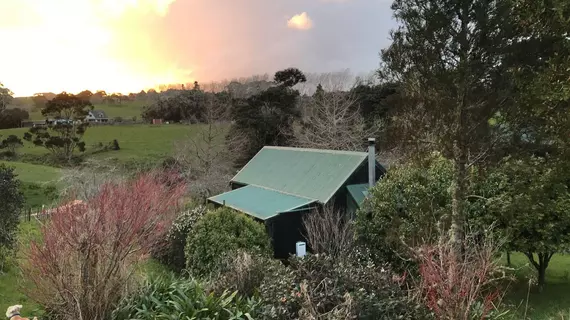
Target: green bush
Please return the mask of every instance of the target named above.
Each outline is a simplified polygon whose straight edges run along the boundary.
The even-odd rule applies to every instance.
[[[14,169],[6,166],[4,164],[0,164],[0,271],[3,271],[4,263],[16,243],[17,230],[20,221],[19,217],[24,203],[24,198],[22,193],[20,190],[20,182],[14,173]]]
[[[193,274],[199,276],[207,276],[219,270],[219,267],[225,255],[233,253],[240,249],[257,254],[267,255],[271,253],[271,243],[269,237],[266,232],[264,225],[243,214],[227,208],[222,208],[215,211],[209,212],[199,221],[189,235],[187,241],[186,250],[186,260],[188,270]]]
[[[181,279],[172,276],[151,278],[137,291],[122,300],[112,315],[112,319],[117,320],[137,319],[142,320],[171,319],[210,319],[223,320],[256,319],[260,303],[252,299],[243,299],[235,293],[224,292],[220,295],[207,294],[203,286],[195,280]]]
[[[152,253],[154,257],[173,271],[178,273],[182,272],[185,267],[185,247],[188,235],[198,221],[203,217],[206,212],[206,207],[202,206],[198,206],[187,210],[180,213],[174,221],[162,245],[158,246],[158,250]]]
[[[409,297],[408,292],[401,287],[388,267],[374,265],[369,258],[358,250],[355,250],[341,262],[329,256],[323,255],[308,255],[302,258],[291,257],[289,266],[277,265],[268,266],[268,273],[260,288],[260,294],[263,304],[263,318],[270,319],[387,319],[430,319],[431,315],[425,308]]]
[[[453,170],[452,164],[441,156],[433,156],[422,166],[411,163],[392,168],[384,178],[370,191],[370,195],[362,210],[358,212],[356,222],[356,230],[358,242],[369,249],[375,261],[387,261],[395,268],[401,271],[409,269],[410,252],[408,248],[437,241],[438,233],[437,224],[441,218],[451,211],[451,205],[449,189],[452,180]],[[443,225],[444,231],[449,226]]]

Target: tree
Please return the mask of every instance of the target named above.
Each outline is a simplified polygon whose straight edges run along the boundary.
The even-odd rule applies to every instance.
[[[206,103],[206,97],[208,94],[198,90],[177,90],[172,92],[172,94],[166,97],[160,97],[156,102],[149,106],[145,107],[141,115],[145,120],[150,122],[153,119],[162,119],[166,121],[180,122],[184,120],[194,123],[202,123],[205,121]]]
[[[367,125],[364,119],[359,112],[359,106],[355,98],[352,94],[344,92],[317,92],[312,99],[307,99],[309,106],[304,107],[306,114],[299,124],[295,129],[295,135],[297,144],[302,147],[324,149],[360,151],[366,144],[366,138],[373,137],[378,133],[379,126],[375,123]]]
[[[0,202],[0,271],[3,271],[6,256],[13,247],[16,242],[16,234],[19,222],[20,211],[24,204],[24,197],[20,189],[20,182],[14,173],[14,169],[8,167],[3,164],[0,164],[0,199],[3,199]]]
[[[465,204],[468,169],[487,156],[493,146],[493,128],[488,120],[511,105],[507,96],[509,86],[507,65],[503,63],[512,38],[509,25],[510,7],[508,1],[468,0],[396,0],[392,6],[396,18],[400,24],[392,33],[392,43],[388,49],[382,51],[383,64],[379,74],[384,78],[401,84],[401,90],[407,109],[399,115],[406,135],[403,140],[421,144],[428,149],[440,151],[452,160],[454,168],[454,177],[452,182],[451,235],[457,249],[461,251],[465,219]]]
[[[21,126],[22,121],[29,119],[29,114],[26,110],[19,108],[10,108],[3,111],[5,112],[0,112],[0,129],[17,128]]]
[[[86,101],[90,101],[91,97],[92,99],[93,94],[92,92],[88,90],[85,90],[76,95],[79,98]]]
[[[46,105],[49,100],[42,94],[34,94],[32,98],[35,108],[39,110],[42,110]]]
[[[89,124],[83,121],[93,107],[91,102],[83,100],[73,95],[68,94],[64,92],[58,95],[53,99],[48,102],[42,112],[43,116],[51,116],[57,119],[50,123],[45,127],[33,127],[24,135],[24,139],[34,143],[35,145],[44,147],[52,153],[57,159],[70,161],[76,148],[81,152],[85,151],[85,143],[81,140]]]
[[[390,112],[394,110],[397,103],[396,99],[398,91],[398,85],[394,83],[387,83],[376,85],[365,84],[361,83],[350,90],[351,94],[359,105],[360,113],[368,125],[373,125],[378,120],[386,121]]]
[[[247,163],[264,145],[283,146],[291,145],[294,140],[293,122],[301,117],[298,105],[299,92],[290,87],[295,81],[304,79],[304,75],[297,73],[297,69],[291,70],[287,69],[276,73],[275,79],[280,85],[269,88],[246,99],[234,99],[231,111],[231,117],[234,122],[226,138],[231,152],[235,152],[234,164],[237,168]]]
[[[306,82],[307,80],[305,75],[299,69],[295,68],[289,68],[276,72],[274,80],[278,85],[288,87],[292,87],[299,83]]]
[[[6,88],[0,81],[0,114],[5,110],[12,101],[13,99],[13,93],[10,89]]]
[[[9,154],[11,155],[15,155],[16,153],[17,148],[19,148],[23,147],[23,142],[15,135],[9,135],[6,139],[2,140],[0,144],[0,149],[7,149]]]
[[[570,168],[565,157],[558,159],[551,156],[544,158],[534,157],[520,160],[510,159],[505,160],[493,173],[487,184],[490,195],[485,204],[491,209],[487,220],[497,221],[507,238],[507,245],[509,250],[522,252],[527,256],[531,264],[537,271],[538,284],[540,291],[544,287],[546,270],[553,255],[560,252],[566,252],[570,247]]]

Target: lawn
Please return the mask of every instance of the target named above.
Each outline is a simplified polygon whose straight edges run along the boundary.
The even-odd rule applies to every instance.
[[[120,160],[125,160],[146,158],[157,159],[173,153],[175,142],[186,140],[200,132],[206,126],[202,125],[185,125],[172,124],[168,125],[116,125],[94,126],[88,128],[84,137],[88,153],[96,151],[99,143],[106,145],[110,143],[113,139],[117,139],[122,150],[100,153],[93,156],[98,159],[111,158],[116,158]],[[31,142],[24,141],[24,147],[19,149],[19,154],[31,154],[38,155],[48,153],[46,149],[34,146]],[[29,129],[24,128],[0,130],[0,135],[6,136],[12,134],[22,137],[27,130]]]
[[[106,114],[109,119],[114,119],[117,117],[121,117],[126,120],[130,120],[134,117],[137,117],[137,119],[141,119],[141,113],[144,106],[149,104],[149,102],[133,101],[129,101],[122,104],[98,104],[94,105],[94,110],[103,110]],[[35,110],[37,111],[30,112],[30,120],[41,120],[45,119],[40,110]]]
[[[528,319],[536,320],[565,319],[569,319],[570,315],[570,255],[556,254],[553,257],[547,270],[547,284],[542,293],[531,291],[529,296],[528,303],[529,307],[526,313]],[[525,307],[528,291],[528,279],[535,275],[535,271],[533,267],[529,266],[528,259],[522,254],[516,253],[511,256],[512,266],[517,270],[517,274],[520,280],[510,288],[510,292],[507,301],[518,306],[518,314],[521,320],[525,312]],[[560,316],[564,313],[564,317]]]

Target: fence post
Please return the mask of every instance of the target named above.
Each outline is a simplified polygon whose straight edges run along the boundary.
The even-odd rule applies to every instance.
[[[30,222],[31,221],[32,209],[30,206],[28,213],[28,222]]]

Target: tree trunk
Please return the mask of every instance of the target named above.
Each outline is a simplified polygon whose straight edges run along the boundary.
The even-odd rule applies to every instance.
[[[465,218],[464,213],[464,203],[466,176],[466,166],[462,156],[460,155],[455,157],[455,169],[453,182],[452,197],[451,234],[451,241],[457,253],[461,255],[463,251],[464,225]]]
[[[534,266],[538,273],[537,282],[539,292],[542,292],[546,283],[546,271],[548,267],[550,260],[554,253],[552,252],[538,252],[538,261],[536,261],[532,252],[528,252],[526,255],[533,266]]]
[[[546,282],[545,276],[546,272],[546,266],[542,264],[541,263],[538,269],[538,288],[539,292],[542,292],[544,288],[544,286]]]
[[[458,92],[459,93],[455,110],[453,128],[454,138],[452,148],[454,167],[454,173],[452,191],[451,233],[451,241],[458,258],[463,255],[465,214],[464,216],[464,202],[466,186],[466,177],[468,149],[467,145],[466,128],[467,123],[466,118],[467,114],[469,77],[468,67],[469,53],[469,42],[467,38],[469,15],[468,3],[464,2],[463,6],[458,13],[458,17],[461,22],[461,30],[459,36],[460,47],[459,60],[459,78],[460,84]]]

